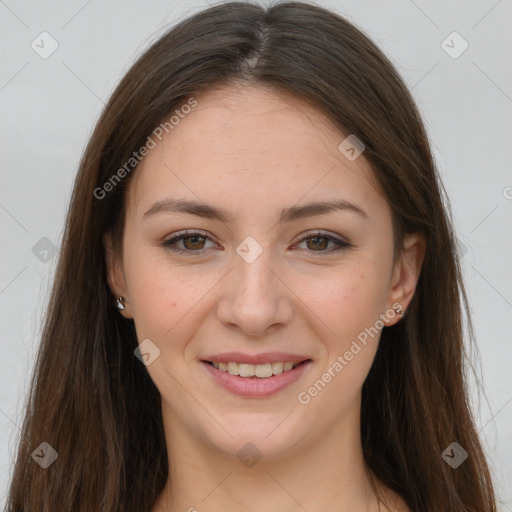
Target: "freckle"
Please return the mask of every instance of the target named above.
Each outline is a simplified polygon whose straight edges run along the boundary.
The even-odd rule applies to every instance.
[[[173,302],[172,305],[173,307],[177,304]]]

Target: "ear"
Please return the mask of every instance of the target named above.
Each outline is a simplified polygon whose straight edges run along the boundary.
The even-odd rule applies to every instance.
[[[124,310],[119,310],[119,313],[126,318],[133,318],[127,295],[127,288],[122,261],[114,248],[111,235],[110,233],[105,233],[103,237],[103,243],[105,251],[105,256],[107,275],[107,282],[110,290],[116,299],[123,296],[126,300],[122,303],[126,306]]]
[[[424,236],[419,233],[405,235],[402,253],[395,264],[392,277],[391,288],[388,299],[388,311],[400,305],[403,311],[405,312],[413,298],[416,287],[420,274],[426,251],[426,242]],[[386,325],[390,326],[396,323],[401,319],[401,315],[397,314],[393,318],[386,320]]]

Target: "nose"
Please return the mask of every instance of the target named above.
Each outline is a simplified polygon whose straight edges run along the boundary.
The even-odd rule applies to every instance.
[[[268,251],[264,251],[255,261],[248,263],[241,258],[235,258],[235,267],[227,276],[217,308],[217,314],[219,321],[229,328],[238,329],[246,336],[261,336],[290,323],[294,313],[293,294],[283,274],[267,255]]]

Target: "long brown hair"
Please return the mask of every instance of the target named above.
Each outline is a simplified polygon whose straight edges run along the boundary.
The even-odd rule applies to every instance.
[[[136,170],[136,165],[106,192],[96,192],[143,146],[154,129],[186,98],[213,85],[238,80],[289,91],[317,107],[345,133],[355,134],[366,146],[364,155],[372,165],[379,184],[392,209],[396,240],[399,248],[406,232],[422,232],[428,246],[415,295],[402,322],[383,330],[375,360],[362,389],[361,433],[365,462],[375,476],[401,496],[413,511],[494,512],[496,505],[489,469],[472,417],[467,387],[463,313],[468,319],[469,342],[474,343],[448,203],[434,163],[425,130],[412,97],[391,63],[368,37],[341,16],[320,7],[298,2],[276,3],[266,8],[249,2],[231,2],[213,6],[182,21],[153,44],[128,71],[104,109],[81,160],[68,213],[62,245],[31,386],[7,503],[9,511],[149,512],[167,481],[168,467],[159,393],[145,368],[133,354],[137,344],[133,321],[124,319],[115,309],[107,281],[102,235],[112,231],[119,249],[123,231],[126,186]],[[43,470],[30,455],[44,441],[59,453],[56,462]],[[440,455],[454,441],[470,455],[456,470]]]

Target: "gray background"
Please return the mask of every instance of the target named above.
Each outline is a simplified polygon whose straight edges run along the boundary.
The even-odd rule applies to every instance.
[[[60,245],[65,212],[79,159],[103,104],[136,57],[173,23],[206,6],[206,2],[122,1],[77,0],[39,2],[0,0],[0,42],[3,52],[0,72],[1,142],[0,234],[2,261],[0,268],[0,307],[2,326],[0,371],[0,506],[3,506],[28,384],[40,335],[41,322],[57,258],[52,254]],[[512,303],[512,231],[510,227],[512,212],[511,138],[512,126],[512,6],[510,0],[452,1],[332,1],[317,2],[344,15],[369,34],[393,61],[411,89],[422,112],[452,206],[472,309],[486,395],[479,398],[471,384],[476,419],[494,472],[501,510],[512,510],[512,390],[510,372],[512,349],[510,338]],[[43,50],[40,35],[46,30],[59,46],[46,60],[30,47],[33,41]],[[457,31],[469,46],[462,54],[465,42],[451,33]],[[46,35],[44,50],[52,48]]]

